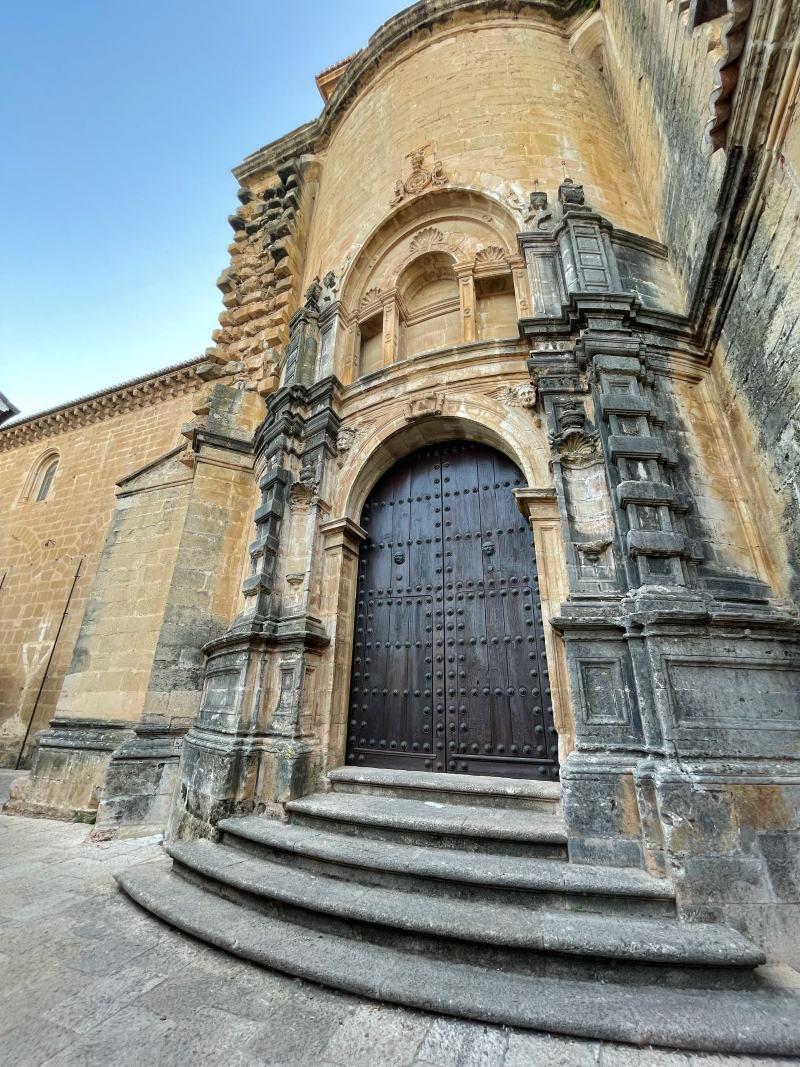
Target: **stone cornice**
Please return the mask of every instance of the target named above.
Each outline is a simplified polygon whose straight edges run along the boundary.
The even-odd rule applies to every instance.
[[[195,359],[78,399],[69,403],[31,416],[0,428],[0,453],[36,441],[45,439],[77,427],[102,421],[122,413],[144,407],[169,397],[177,396],[195,390],[202,384],[196,374],[196,368],[203,360]]]
[[[320,142],[328,136],[362,86],[364,79],[374,73],[376,68],[414,33],[428,31],[437,24],[463,13],[487,17],[506,14],[518,19],[521,15],[539,13],[561,24],[585,11],[583,0],[469,0],[421,0],[384,23],[371,37],[366,47],[352,57],[319,117],[249,155],[232,173],[240,182],[264,172],[271,172],[290,159],[315,152]]]

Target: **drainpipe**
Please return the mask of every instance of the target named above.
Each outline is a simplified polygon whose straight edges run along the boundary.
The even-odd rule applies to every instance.
[[[81,571],[84,559],[80,558],[67,599],[49,655],[27,726],[15,766],[15,769],[19,769],[32,727],[52,661],[53,657],[69,608]]]

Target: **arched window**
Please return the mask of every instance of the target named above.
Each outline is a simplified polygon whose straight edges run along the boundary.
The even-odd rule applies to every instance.
[[[52,448],[39,458],[30,471],[19,499],[19,503],[41,502],[48,498],[51,491],[60,460],[60,454]]]
[[[42,472],[38,482],[38,486],[35,497],[35,502],[40,502],[46,499],[51,488],[52,484],[58,465],[58,459],[53,459],[47,464]]]

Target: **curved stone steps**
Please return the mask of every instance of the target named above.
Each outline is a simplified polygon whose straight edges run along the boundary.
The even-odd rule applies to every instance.
[[[504,852],[515,854],[566,857],[567,834],[560,815],[369,795],[331,792],[326,794],[314,794],[289,802],[286,807],[293,823],[305,826],[325,826],[341,833],[354,834],[366,829],[372,836],[395,842],[433,844],[465,850]]]
[[[180,867],[208,882],[208,888],[218,893],[228,887],[256,898],[262,903],[290,907],[292,915],[307,925],[316,925],[321,916],[344,920],[351,928],[358,923],[362,937],[387,940],[407,934],[433,939],[440,955],[474,960],[485,949],[504,951],[506,965],[522,970],[564,971],[568,962],[550,957],[568,957],[576,977],[596,977],[599,961],[645,966],[648,976],[637,966],[627,968],[632,980],[692,982],[751,978],[751,969],[765,962],[764,953],[736,931],[721,925],[680,923],[676,920],[635,919],[601,915],[572,915],[567,912],[532,911],[525,907],[439,897],[435,900],[422,893],[347,882],[261,859],[255,860],[205,840],[169,845],[167,852]]]
[[[689,990],[524,976],[494,969],[436,959],[321,932],[254,911],[211,894],[155,863],[129,869],[116,877],[122,889],[135,901],[173,926],[244,959],[344,991],[409,1007],[482,1021],[585,1038],[723,1053],[788,1056],[800,1054],[800,999],[790,993]]]
[[[617,868],[571,864],[566,861],[471,852],[421,845],[394,843],[388,849],[383,841],[278,822],[255,816],[220,821],[219,827],[225,844],[263,858],[346,879],[424,892],[434,897],[445,896],[525,905],[528,909],[541,908],[614,913],[629,915],[675,915],[673,884],[635,868]]]
[[[334,792],[424,800],[443,800],[452,805],[473,805],[477,802],[483,807],[498,807],[507,810],[523,810],[553,813],[558,809],[561,793],[560,783],[489,776],[476,776],[429,772],[422,774],[390,769],[346,766],[329,771],[328,779]]]

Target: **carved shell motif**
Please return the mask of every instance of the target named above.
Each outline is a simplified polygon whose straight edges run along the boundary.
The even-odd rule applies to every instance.
[[[413,254],[430,251],[446,244],[446,239],[442,231],[435,227],[426,227],[419,231],[411,241],[410,250]]]
[[[507,261],[507,253],[499,246],[491,245],[481,249],[476,255],[475,260],[476,265],[505,265]]]

